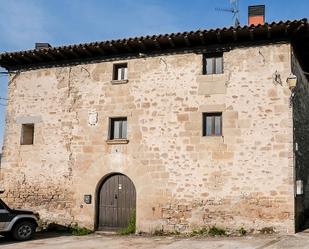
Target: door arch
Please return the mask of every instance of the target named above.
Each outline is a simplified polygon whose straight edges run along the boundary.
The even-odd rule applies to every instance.
[[[111,229],[115,229],[124,228],[128,226],[130,217],[132,213],[136,208],[136,192],[135,187],[133,183],[130,178],[125,175],[121,174],[112,174],[103,180],[103,181],[99,187],[97,195],[98,204],[97,227],[98,230]]]

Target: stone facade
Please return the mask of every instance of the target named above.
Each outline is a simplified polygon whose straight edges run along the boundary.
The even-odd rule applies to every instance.
[[[10,75],[6,129],[1,170],[1,183],[6,189],[4,198],[11,206],[35,208],[45,221],[66,224],[76,221],[81,225],[94,229],[96,212],[95,206],[98,185],[103,177],[113,172],[119,172],[128,176],[135,184],[137,196],[137,230],[147,232],[159,230],[187,232],[198,227],[214,225],[233,230],[241,228],[258,230],[267,227],[274,227],[276,231],[293,233],[295,228],[294,208],[293,126],[292,109],[290,103],[291,92],[285,82],[291,71],[291,46],[287,43],[274,44],[246,47],[236,47],[224,53],[224,75],[202,75],[202,53],[163,54],[146,57],[104,61],[76,65],[29,70]],[[128,144],[107,144],[109,117],[126,116],[128,121]],[[202,137],[202,112],[223,112],[223,137]],[[111,84],[114,62],[128,62],[128,82],[124,84]],[[21,124],[26,118],[35,124],[34,145],[20,145]],[[98,123],[94,127],[88,124],[89,111],[98,112]],[[92,194],[94,202],[88,205],[83,202],[84,194]]]

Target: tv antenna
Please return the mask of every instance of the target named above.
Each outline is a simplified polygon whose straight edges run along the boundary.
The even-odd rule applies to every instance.
[[[231,7],[229,8],[216,8],[214,9],[218,11],[231,12],[233,15],[232,19],[234,23],[234,27],[236,27],[240,26],[240,22],[239,19],[240,21],[239,12],[239,0],[230,0],[230,3]]]

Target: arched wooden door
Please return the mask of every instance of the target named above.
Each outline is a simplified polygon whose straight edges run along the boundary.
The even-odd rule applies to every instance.
[[[136,207],[136,191],[133,182],[126,176],[121,174],[117,174],[109,177],[104,181],[99,191],[98,196],[98,230],[116,228],[124,228],[128,226],[129,220],[132,213]]]

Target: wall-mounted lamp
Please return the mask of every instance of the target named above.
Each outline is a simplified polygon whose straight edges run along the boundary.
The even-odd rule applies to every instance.
[[[292,73],[288,76],[287,81],[288,85],[290,89],[291,90],[292,90],[296,87],[297,81],[297,76]]]

